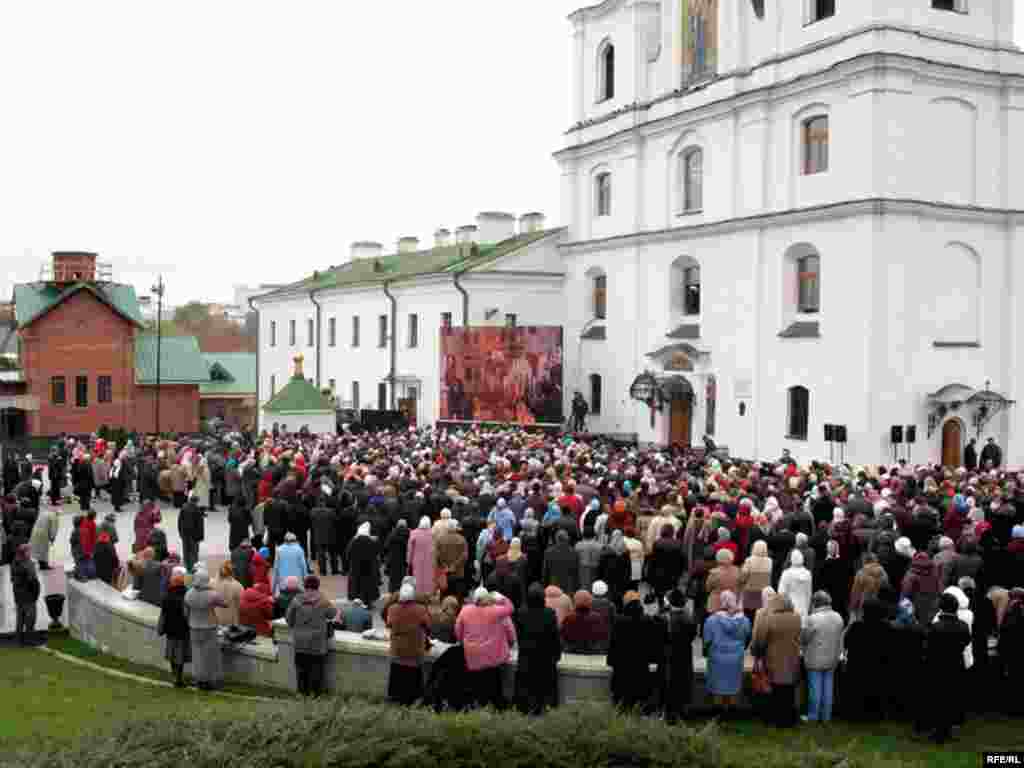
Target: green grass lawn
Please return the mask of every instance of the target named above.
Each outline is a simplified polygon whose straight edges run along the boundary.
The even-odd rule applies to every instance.
[[[977,766],[981,749],[1024,747],[1022,722],[998,718],[972,718],[955,742],[940,749],[911,739],[909,727],[903,723],[807,725],[786,733],[751,721],[728,722],[701,733],[706,724],[692,724],[696,730],[673,729],[656,720],[637,720],[616,715],[606,706],[564,707],[541,719],[530,720],[511,714],[477,713],[439,717],[427,712],[409,712],[372,703],[335,699],[315,706],[297,702],[260,702],[149,685],[84,668],[36,650],[0,647],[0,755],[27,750],[39,758],[0,757],[3,766],[115,765],[111,757],[123,747],[128,765],[188,765],[192,768],[228,765],[288,765],[303,766],[382,765],[506,766],[607,764],[614,755],[622,765],[802,768],[855,767],[935,766],[941,768]],[[159,677],[153,670],[94,655],[88,660],[135,674]],[[237,762],[249,743],[270,761]],[[509,763],[493,754],[501,742],[520,758]],[[52,641],[64,652],[90,656],[71,641]],[[84,756],[48,756],[41,753],[81,748]],[[263,689],[243,689],[245,693],[264,695]],[[355,739],[364,749],[344,747]]]

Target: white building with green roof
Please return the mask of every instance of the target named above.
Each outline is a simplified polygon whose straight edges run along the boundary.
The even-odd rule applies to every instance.
[[[265,404],[288,383],[293,356],[301,350],[306,356],[305,376],[317,389],[333,391],[339,408],[405,410],[418,425],[435,423],[440,409],[440,330],[443,325],[562,325],[565,311],[563,295],[564,270],[558,248],[565,229],[545,227],[544,216],[535,212],[517,217],[500,212],[479,213],[476,224],[457,228],[454,238],[447,228],[436,230],[432,247],[421,248],[416,237],[401,238],[395,251],[387,255],[379,242],[356,242],[346,262],[254,299],[260,318],[258,364],[259,402]]]
[[[286,427],[289,432],[298,432],[304,427],[314,434],[336,433],[336,412],[332,398],[319,390],[304,376],[303,369],[304,354],[300,353],[293,358],[294,367],[292,376],[280,391],[276,392],[261,408],[259,426],[260,430],[271,430],[275,425]]]

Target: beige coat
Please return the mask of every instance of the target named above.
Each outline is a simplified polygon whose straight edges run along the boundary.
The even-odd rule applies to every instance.
[[[775,685],[793,685],[800,679],[800,643],[802,626],[800,615],[791,609],[783,609],[762,616],[758,626],[758,634],[753,637],[752,644],[756,654],[764,657],[771,682]]]
[[[770,557],[764,556],[751,556],[745,560],[740,573],[739,588],[742,592],[741,597],[742,610],[759,610],[762,606],[762,596],[764,588],[771,586],[772,570],[772,561]]]
[[[215,607],[214,611],[218,624],[224,626],[240,623],[239,616],[240,603],[244,587],[234,578],[216,580],[213,584],[213,588],[224,600],[226,607]]]
[[[720,565],[712,569],[707,578],[706,587],[708,594],[707,610],[710,615],[720,610],[720,597],[722,592],[729,591],[737,593],[740,576],[740,569],[732,563],[727,565]]]

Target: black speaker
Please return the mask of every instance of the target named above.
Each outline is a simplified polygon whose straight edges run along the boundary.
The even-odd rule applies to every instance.
[[[903,441],[903,427],[899,425],[893,425],[891,428],[891,434],[890,439],[892,444],[901,444]]]
[[[825,441],[829,442],[833,442],[837,439],[835,435],[835,429],[834,425],[830,424],[825,424],[824,429]]]
[[[908,425],[905,429],[905,436],[907,444],[912,444],[916,442],[916,425]]]
[[[836,425],[835,428],[836,441],[839,443],[844,444],[847,442],[847,430],[846,425]]]

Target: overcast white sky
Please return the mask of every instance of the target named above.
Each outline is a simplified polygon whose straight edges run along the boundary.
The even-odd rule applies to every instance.
[[[233,284],[292,280],[345,259],[351,240],[375,239],[391,249],[402,234],[429,240],[435,227],[471,223],[478,210],[542,211],[559,223],[558,172],[551,157],[569,120],[569,25],[564,18],[584,0],[443,0],[439,2],[320,0],[184,0],[157,3],[141,0],[0,0],[0,297],[9,299],[13,283],[34,278],[52,249],[94,250],[113,263],[115,277],[145,292],[159,270],[166,276],[168,302],[229,300]],[[1018,42],[1023,36],[1024,0],[1018,0]]]

